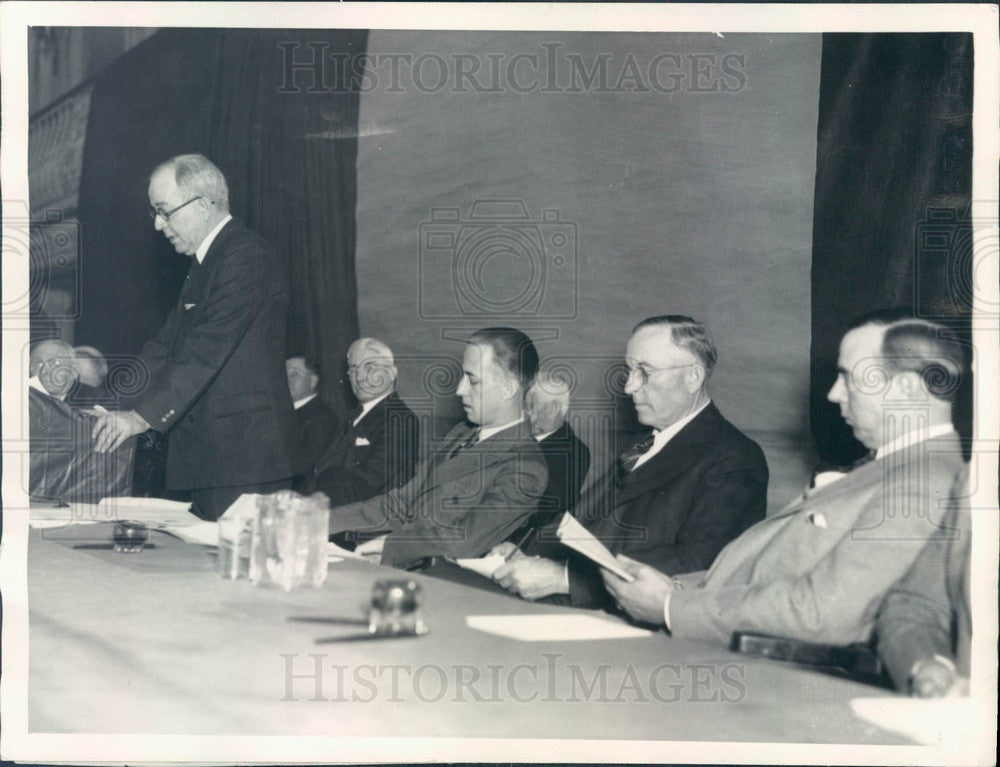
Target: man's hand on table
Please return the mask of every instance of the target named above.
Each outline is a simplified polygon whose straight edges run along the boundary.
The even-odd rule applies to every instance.
[[[97,453],[103,453],[115,450],[130,437],[146,431],[151,428],[144,418],[135,411],[116,411],[99,414],[92,428],[92,437],[96,443],[94,448]]]
[[[601,573],[605,586],[620,607],[631,616],[641,622],[662,626],[664,622],[664,609],[665,601],[675,588],[674,580],[669,576],[653,568],[638,562],[626,556],[619,554],[616,558],[624,570],[634,577],[635,581],[630,583],[611,572],[602,569]]]
[[[493,580],[512,593],[517,594],[526,599],[535,600],[554,594],[568,594],[568,588],[564,563],[545,558],[525,555],[517,551],[512,557],[492,574]],[[506,544],[501,544],[489,553],[503,553],[496,551]]]

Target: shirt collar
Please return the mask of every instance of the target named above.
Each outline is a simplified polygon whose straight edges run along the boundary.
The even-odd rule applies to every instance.
[[[874,456],[876,460],[905,448],[933,438],[951,433],[955,428],[949,423],[941,423],[931,426],[919,427],[904,434],[877,449]]]
[[[29,389],[30,387],[46,395],[64,402],[66,394],[58,395],[51,394],[42,384],[38,376],[31,376],[28,380]]]
[[[315,392],[303,398],[293,401],[293,408],[297,410],[318,396]]]
[[[482,427],[479,430],[479,442],[483,441],[497,434],[502,431],[510,428],[524,421],[524,417],[523,414],[520,418],[500,426]]]
[[[391,391],[377,398],[361,404],[361,411],[351,424],[355,427],[374,407],[388,397],[392,393]]]
[[[653,439],[653,444],[647,452],[641,455],[632,467],[633,471],[656,455],[663,447],[710,404],[712,400],[708,399],[700,408],[672,424],[659,431],[654,430]]]
[[[540,442],[546,439],[554,434],[558,431],[558,427],[557,429],[550,431],[546,433],[534,436],[539,443]]]
[[[195,255],[200,265],[203,261],[209,248],[220,231],[232,218],[231,214],[227,214],[220,221],[206,236],[196,250]]]

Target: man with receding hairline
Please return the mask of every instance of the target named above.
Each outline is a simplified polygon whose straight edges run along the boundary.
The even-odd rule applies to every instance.
[[[725,419],[712,402],[706,385],[716,360],[716,348],[703,324],[681,314],[651,317],[636,325],[626,347],[625,362],[629,372],[624,391],[632,397],[638,419],[653,431],[613,464],[584,492],[572,514],[614,553],[623,553],[667,572],[686,572],[705,568],[724,545],[765,514],[768,470],[760,447]],[[534,542],[494,572],[492,578],[507,590],[529,599],[550,598],[580,606],[614,607],[601,580],[599,568],[558,541],[553,530],[542,530]],[[494,553],[511,555],[510,542],[496,548]]]
[[[229,213],[227,183],[221,171],[203,155],[191,154],[176,156],[154,169],[149,182],[149,213],[154,225],[180,253],[194,257],[175,309],[139,354],[149,376],[148,385],[131,400],[132,409],[105,414],[95,423],[94,434],[98,451],[113,449],[128,437],[150,428],[170,434],[165,482],[169,490],[190,491],[194,512],[205,519],[216,520],[240,494],[272,491],[290,486],[292,477],[303,469],[303,450],[295,422],[284,363],[289,288],[286,267],[256,235],[235,221]]]

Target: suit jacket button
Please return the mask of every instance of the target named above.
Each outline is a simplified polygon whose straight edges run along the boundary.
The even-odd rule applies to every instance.
[[[451,498],[453,504],[458,504],[460,500],[458,496],[453,496],[452,499]]]
[[[162,417],[161,420],[162,423],[166,423],[167,419],[166,417]]]

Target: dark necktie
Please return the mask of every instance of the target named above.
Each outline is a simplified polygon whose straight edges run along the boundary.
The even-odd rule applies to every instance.
[[[475,430],[466,440],[451,449],[448,455],[449,460],[453,458],[461,452],[476,444],[479,440],[479,431]]]
[[[654,435],[650,434],[649,436],[634,445],[619,456],[619,468],[620,476],[624,477],[630,473],[634,468],[640,457],[649,451],[654,442]]]

